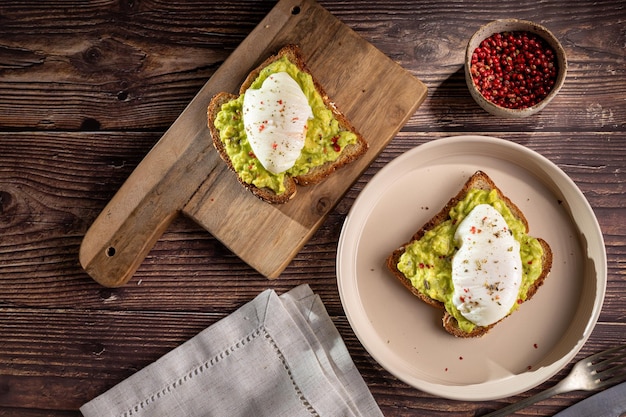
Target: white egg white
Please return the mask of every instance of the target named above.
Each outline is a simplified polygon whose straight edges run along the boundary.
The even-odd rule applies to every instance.
[[[250,89],[245,92],[243,103],[243,122],[247,137],[253,152],[265,168],[272,173],[277,174],[292,168],[298,158],[305,143],[307,120],[313,117],[313,112],[304,93],[296,81],[287,72],[279,72],[271,75],[264,81],[260,89]]]
[[[489,204],[482,204],[477,206],[461,221],[455,233],[455,238],[460,246],[452,261],[452,280],[454,288],[452,302],[464,317],[478,326],[487,326],[500,320],[506,316],[517,301],[522,278],[522,263],[520,253],[520,245],[511,233],[503,216]]]

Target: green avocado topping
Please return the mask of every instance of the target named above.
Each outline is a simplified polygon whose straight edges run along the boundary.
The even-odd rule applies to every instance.
[[[242,112],[244,94],[233,100],[222,105],[214,123],[220,134],[220,138],[223,144],[235,170],[242,180],[259,188],[269,188],[279,195],[285,192],[284,180],[286,176],[296,176],[308,173],[311,168],[322,165],[327,162],[336,160],[345,146],[356,143],[358,138],[354,133],[341,129],[331,110],[326,107],[320,94],[315,88],[311,75],[302,71],[285,57],[283,57],[264,68],[249,88],[258,90],[262,85],[264,80],[272,74],[279,72],[286,72],[298,83],[306,97],[313,113],[314,117],[308,121],[305,143],[300,155],[293,167],[279,174],[274,174],[266,170],[254,154],[245,133]]]
[[[422,238],[408,245],[401,256],[397,267],[411,282],[414,287],[431,298],[444,303],[445,309],[458,321],[459,327],[462,331],[469,333],[477,326],[464,317],[453,304],[452,297],[454,288],[452,280],[452,259],[458,248],[454,238],[457,227],[465,217],[479,204],[489,204],[497,210],[503,217],[516,240],[520,243],[520,254],[523,268],[522,281],[518,296],[518,303],[514,304],[510,311],[516,310],[522,301],[526,300],[529,289],[541,274],[542,266],[543,248],[537,239],[527,235],[524,224],[513,215],[504,201],[498,197],[496,190],[489,191],[476,189],[472,189],[467,194],[465,198],[452,208],[449,214],[450,218],[425,233]]]

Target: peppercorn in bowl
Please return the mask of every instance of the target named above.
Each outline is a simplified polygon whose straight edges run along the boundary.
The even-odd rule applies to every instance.
[[[481,27],[469,40],[465,55],[465,78],[471,95],[482,108],[493,115],[507,117],[527,117],[543,109],[556,95],[564,83],[567,71],[567,62],[564,50],[557,38],[547,28],[532,22],[514,19],[493,21]]]

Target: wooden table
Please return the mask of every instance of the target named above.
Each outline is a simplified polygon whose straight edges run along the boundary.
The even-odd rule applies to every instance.
[[[346,319],[338,293],[335,268],[336,250],[343,221],[359,192],[384,165],[411,148],[438,138],[463,134],[488,134],[520,143],[552,160],[574,180],[593,207],[604,235],[608,260],[608,289],[597,327],[577,358],[626,341],[626,87],[626,9],[621,1],[531,1],[509,0],[470,2],[403,1],[319,1],[325,8],[428,86],[429,96],[397,136],[341,200],[324,223],[277,280],[270,281],[262,277],[191,220],[179,217],[167,230],[127,285],[113,290],[98,285],[83,271],[78,260],[79,246],[88,227],[135,168],[219,66],[272,8],[275,1],[179,1],[157,2],[133,0],[90,2],[70,0],[56,7],[45,7],[36,1],[5,0],[0,7],[0,416],[80,416],[79,407],[241,306],[267,287],[281,293],[306,282],[320,295],[382,411],[388,416],[443,415],[475,416],[518,400],[554,384],[568,372],[569,366],[547,382],[523,394],[496,401],[472,402],[446,400],[420,391],[399,381],[375,362],[358,341]],[[571,65],[565,85],[557,97],[541,114],[522,120],[499,119],[482,111],[470,97],[463,76],[463,51],[468,38],[483,22],[510,16],[544,23],[563,43]],[[520,415],[551,415],[589,395],[581,392],[558,396],[523,410]]]

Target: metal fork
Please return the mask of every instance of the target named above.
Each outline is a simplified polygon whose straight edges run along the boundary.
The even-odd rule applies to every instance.
[[[626,380],[626,344],[603,351],[581,360],[575,364],[570,373],[561,381],[554,386],[502,409],[485,415],[482,417],[502,417],[542,400],[562,393],[582,390],[589,391],[603,388]]]

